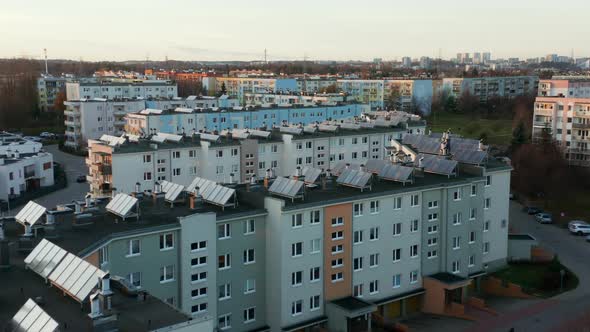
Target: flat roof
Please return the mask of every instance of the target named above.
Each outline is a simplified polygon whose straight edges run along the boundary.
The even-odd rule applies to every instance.
[[[330,302],[348,311],[355,311],[364,309],[369,308],[375,306],[375,304],[367,302],[355,297],[349,296],[351,297],[347,297],[340,299],[332,301]]]
[[[435,279],[442,282],[446,284],[450,284],[467,281],[467,279],[457,275],[446,272],[442,272],[427,276],[434,279]]]
[[[511,240],[524,240],[535,241],[536,239],[532,236],[529,234],[508,234],[508,239]]]

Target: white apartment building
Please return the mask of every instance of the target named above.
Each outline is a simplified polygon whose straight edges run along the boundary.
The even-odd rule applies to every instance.
[[[64,144],[69,147],[77,149],[85,149],[88,139],[97,139],[104,135],[119,135],[124,132],[125,122],[124,118],[126,114],[140,111],[145,108],[145,101],[142,99],[123,99],[109,100],[101,98],[90,98],[92,99],[72,100],[65,102],[66,110],[64,110],[66,131]]]
[[[127,80],[122,79],[118,80],[108,80],[77,82],[66,83],[66,89],[67,101],[98,98],[108,99],[141,98],[147,99],[154,98],[173,98],[178,96],[177,85],[171,81],[165,80]]]
[[[246,93],[275,93],[282,92],[286,93],[298,91],[297,83],[295,79],[285,78],[231,77],[211,77],[203,80],[203,86],[210,93],[220,93],[225,85],[226,94],[233,98],[237,98],[242,105],[244,104],[244,98]]]
[[[392,97],[392,92],[396,92],[399,97],[396,107],[397,110],[407,112],[418,111],[422,114],[426,115],[430,114],[431,110],[433,94],[433,80],[409,79],[386,79],[384,82],[384,90],[383,94],[384,100],[384,105],[388,105],[388,98]]]
[[[70,82],[74,79],[66,77],[56,77],[49,75],[43,75],[37,79],[38,105],[40,110],[45,111],[49,111],[53,110],[54,105],[57,95],[61,92],[65,93],[66,89],[65,88],[67,82]]]
[[[373,108],[384,108],[384,80],[347,80],[339,79],[337,82],[337,86],[339,90],[355,97],[358,102],[369,104]]]
[[[504,77],[488,77],[466,78],[444,78],[442,85],[443,93],[447,96],[451,96],[458,98],[466,92],[480,99],[480,102],[487,102],[488,98],[499,97],[513,98],[519,96],[536,94],[538,84],[539,80],[537,76],[508,76]]]
[[[204,109],[209,108],[231,108],[239,106],[239,100],[231,98],[227,95],[223,95],[219,97],[207,96],[189,96],[185,98],[178,97],[172,98],[163,98],[146,100],[146,106],[147,108],[164,110],[180,108],[189,108],[193,109],[200,108]]]
[[[27,141],[15,135],[7,133],[0,133],[0,199],[5,200],[16,197],[27,191],[32,191],[41,187],[54,185],[53,158],[52,154],[42,150],[42,144],[37,142]]]

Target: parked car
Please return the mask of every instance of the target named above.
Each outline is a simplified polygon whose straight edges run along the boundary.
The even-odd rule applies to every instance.
[[[568,229],[571,229],[572,226],[577,225],[590,225],[586,222],[581,220],[573,220],[569,222],[568,223]]]
[[[76,182],[79,183],[85,183],[87,180],[86,175],[80,175],[76,178]]]
[[[32,136],[26,136],[22,138],[29,141],[40,142],[43,140],[40,137]]]
[[[582,235],[586,234],[590,234],[590,225],[576,224],[574,224],[568,227],[569,231],[573,234]]]
[[[137,287],[130,283],[127,279],[117,276],[115,276],[111,275],[111,283],[113,288],[119,290],[123,293],[130,296],[137,296],[138,292]]]
[[[535,215],[543,212],[542,210],[536,207],[532,206],[526,206],[523,208],[523,212],[525,212],[530,215]]]
[[[548,224],[553,223],[552,216],[551,214],[547,213],[539,213],[535,215],[535,219],[540,223],[544,224]]]
[[[43,132],[38,135],[42,138],[49,139],[55,138],[56,135],[52,133],[48,132]]]

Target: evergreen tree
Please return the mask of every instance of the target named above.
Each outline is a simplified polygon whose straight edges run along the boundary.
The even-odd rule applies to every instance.
[[[447,112],[456,112],[457,110],[457,104],[455,99],[453,96],[449,96],[445,101],[444,106],[444,110]]]
[[[225,82],[222,82],[221,89],[221,95],[223,95],[227,93],[227,91],[226,87]]]
[[[524,123],[521,120],[513,130],[511,144],[513,149],[523,144],[527,143],[528,139],[528,137]]]

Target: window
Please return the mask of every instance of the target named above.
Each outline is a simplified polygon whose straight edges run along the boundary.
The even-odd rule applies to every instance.
[[[395,197],[393,203],[393,208],[394,210],[398,210],[401,209],[402,205],[402,197]]]
[[[369,238],[370,241],[377,240],[378,240],[379,236],[379,227],[373,227],[368,231],[370,231]]]
[[[488,221],[485,221],[484,223],[484,227],[483,231],[485,232],[489,231],[490,223],[489,219]]]
[[[301,314],[302,313],[302,309],[303,303],[302,305],[302,300],[299,300],[292,302],[292,311],[291,309],[292,316],[297,316]]]
[[[229,254],[225,254],[223,255],[219,255],[218,258],[218,267],[220,270],[227,269],[231,267],[231,255]]]
[[[151,163],[151,157],[153,156],[149,155],[143,155],[143,162],[146,163]]]
[[[470,218],[468,219],[473,220],[477,219],[476,218],[477,213],[477,209],[475,208],[470,208]]]
[[[429,201],[428,204],[428,208],[433,209],[433,208],[437,208],[438,206],[438,201],[436,200],[432,201]]]
[[[128,255],[126,256],[135,256],[140,255],[141,246],[140,245],[140,240],[138,239],[133,239],[128,241]]]
[[[243,260],[244,264],[251,264],[255,262],[255,253],[254,249],[248,249],[243,252]]]
[[[248,294],[253,293],[256,291],[256,284],[255,279],[247,279],[245,282],[244,290],[244,294]]]
[[[298,213],[300,214],[296,214],[292,215],[292,226],[293,228],[297,228],[302,227],[303,223],[303,221],[302,214]]]
[[[462,213],[460,212],[453,214],[453,225],[457,225],[461,224],[462,220]]]
[[[454,250],[459,249],[460,249],[460,236],[456,236],[458,237],[453,237],[452,240],[452,247]]]
[[[358,284],[353,286],[353,296],[358,297],[363,297],[363,284]]]
[[[310,297],[310,311],[314,311],[319,309],[320,307],[320,297],[319,295],[315,295],[315,296]]]
[[[339,226],[343,225],[343,217],[335,217],[337,218],[332,218],[331,223],[332,227]]]
[[[197,251],[206,250],[207,246],[207,241],[201,241],[197,242],[191,243],[191,251]]]
[[[417,194],[413,195],[411,195],[411,206],[414,207],[419,206],[419,195]]]
[[[362,270],[363,266],[363,257],[358,257],[353,259],[353,269],[354,271],[358,271]]]
[[[194,304],[191,308],[191,312],[194,313],[203,313],[207,311],[207,303],[205,302],[206,303],[202,303],[195,305]]]
[[[292,272],[292,279],[291,286],[295,287],[296,286],[301,286],[302,284],[302,271]]]
[[[419,221],[417,219],[410,221],[410,231],[413,232],[417,232],[419,227]]]
[[[320,252],[320,239],[313,239],[312,241],[311,239],[311,243],[310,247],[311,247],[310,253],[315,254]]]
[[[223,174],[224,171],[223,166],[216,166],[216,174]]]
[[[231,328],[231,314],[226,314],[218,317],[218,328],[221,330],[223,330]]]
[[[374,253],[376,254],[371,254],[369,257],[369,267],[372,268],[377,267],[379,263],[379,253]]]
[[[343,251],[343,245],[339,244],[341,245],[337,245],[333,246],[332,245],[331,252],[334,256],[334,254],[342,253]]]
[[[438,219],[438,214],[436,213],[431,213],[433,214],[428,214],[428,219],[429,223],[430,221],[434,221]]]
[[[451,272],[454,273],[459,273],[460,271],[460,261],[458,260],[452,262]]]
[[[395,223],[393,226],[393,236],[397,236],[401,235],[402,229],[402,223]]]
[[[437,250],[432,250],[427,252],[427,258],[429,259],[436,258],[437,256]]]
[[[173,171],[173,176],[177,176],[181,175],[181,168],[174,168]]]
[[[320,212],[319,210],[315,210],[310,212],[310,224],[314,225],[320,223]]]
[[[344,278],[342,274],[342,272],[339,272],[332,274],[332,282],[338,282],[344,280]]]
[[[255,307],[250,307],[252,308],[245,309],[243,312],[244,323],[250,323],[255,321]]]
[[[126,278],[129,282],[131,284],[137,288],[140,288],[141,286],[141,272],[135,272],[127,275]]]
[[[471,196],[476,196],[477,194],[477,185],[473,184],[471,186]]]
[[[490,247],[490,242],[485,242],[483,248],[483,254],[485,254],[489,253]]]
[[[207,264],[207,256],[201,256],[203,257],[199,257],[193,258],[191,260],[191,267],[198,267],[203,266]]]
[[[174,279],[174,265],[166,265],[168,266],[161,267],[160,270],[160,281],[161,283],[173,281]]]
[[[344,238],[343,235],[343,231],[339,231],[335,232],[332,232],[331,236],[332,240],[340,240]]]
[[[461,200],[461,190],[459,189],[455,189],[457,190],[454,190],[453,194],[453,198],[455,201],[460,200]]]
[[[476,239],[476,233],[473,231],[471,231],[469,237],[469,243],[474,243]]]
[[[189,150],[189,158],[196,158],[197,152],[196,150]]]
[[[486,198],[485,201],[484,207],[485,209],[489,209],[491,206],[491,198]]]
[[[489,176],[486,176],[486,186],[490,186],[491,184],[491,176],[487,175]]]
[[[247,220],[243,221],[243,231],[244,235],[254,234],[255,232],[255,220],[253,219],[249,219],[251,220]]]
[[[436,237],[432,237],[434,238],[429,238],[427,241],[427,245],[429,246],[433,246],[437,244],[437,240],[438,238]]]
[[[369,283],[369,294],[375,294],[379,292],[379,282],[378,280],[374,280]]]
[[[222,158],[223,156],[223,150],[216,150],[216,157],[218,158]]]
[[[148,181],[152,180],[152,173],[150,172],[144,172],[144,176],[143,177],[144,181]]]
[[[310,269],[310,282],[315,282],[320,280],[320,267],[315,267]]]
[[[173,151],[172,153],[172,157],[173,159],[177,159],[180,158],[180,151]]]
[[[359,244],[363,242],[363,230],[353,231],[353,244]]]
[[[506,228],[507,224],[507,220],[506,219],[502,219],[501,223],[501,227],[504,228]]]
[[[225,223],[227,224],[222,224],[217,226],[218,228],[218,239],[220,240],[227,239],[231,237],[231,228],[229,223]]]
[[[302,256],[302,254],[303,242],[292,243],[292,257],[297,257]]]
[[[203,297],[207,295],[207,287],[200,287],[202,288],[193,289],[191,292],[191,296],[194,300],[194,298],[199,298]]]
[[[109,259],[109,253],[108,246],[105,246],[99,249],[99,265],[101,266],[108,263]]]
[[[397,274],[393,276],[393,280],[392,285],[393,288],[397,288],[401,287],[401,274]]]
[[[430,225],[432,226],[428,226],[427,230],[428,234],[433,234],[437,232],[438,230],[438,225]]]
[[[413,245],[411,246],[410,247],[410,257],[413,258],[417,257],[418,255],[418,245]]]
[[[231,284],[227,283],[228,284],[223,284],[218,287],[219,290],[218,295],[218,299],[222,301],[225,300],[232,298],[231,297]]]
[[[393,250],[393,262],[397,262],[401,260],[401,248],[398,248]]]
[[[174,244],[173,237],[173,233],[168,233],[166,234],[161,234],[159,238],[160,250],[168,250],[173,248]]]
[[[418,280],[418,271],[416,270],[411,272],[410,273],[410,284],[416,283]]]
[[[331,261],[331,267],[333,268],[337,268],[342,266],[343,264],[343,260],[342,258],[338,258]]]
[[[469,262],[468,267],[471,267],[475,265],[475,257],[476,256],[473,255],[469,256]]]
[[[363,203],[355,203],[353,207],[354,216],[362,216],[363,214]]]
[[[379,201],[371,201],[370,204],[370,212],[371,214],[375,214],[379,212]]]

